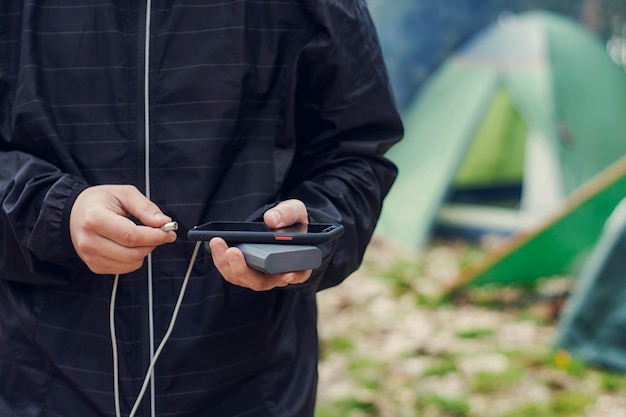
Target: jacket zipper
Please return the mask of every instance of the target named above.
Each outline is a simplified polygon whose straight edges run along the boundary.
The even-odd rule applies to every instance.
[[[150,102],[150,85],[149,80],[150,64],[151,0],[146,0],[145,16],[144,69],[144,140],[144,166],[145,196],[151,200],[150,163],[150,116],[149,112]],[[152,362],[154,356],[155,350],[154,342],[155,338],[154,323],[153,298],[153,281],[152,256],[148,254],[147,267],[148,312],[149,338],[149,361]],[[155,406],[155,379],[154,370],[152,370],[150,389],[150,413],[151,417],[156,417]]]

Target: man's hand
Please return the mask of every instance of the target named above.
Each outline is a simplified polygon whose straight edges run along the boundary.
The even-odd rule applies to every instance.
[[[172,220],[133,186],[127,185],[101,185],[87,188],[78,195],[71,210],[70,219],[70,235],[75,250],[92,272],[99,274],[125,274],[141,268],[145,258],[156,246],[175,241],[176,233],[172,231],[166,232],[159,229],[160,226]],[[137,225],[127,217],[132,215],[144,225]]]
[[[217,268],[224,278],[231,283],[240,286],[249,288],[256,291],[262,291],[294,284],[303,283],[311,276],[312,270],[298,271],[276,274],[264,274],[247,266],[243,253],[236,247],[229,247],[222,238],[213,238],[209,243],[213,260]],[[304,203],[298,200],[286,200],[264,213],[264,222],[271,228],[279,228],[289,226],[296,223],[308,224],[308,214]]]

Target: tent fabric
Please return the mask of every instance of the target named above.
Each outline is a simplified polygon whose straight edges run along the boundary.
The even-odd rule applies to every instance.
[[[519,113],[512,105],[510,95],[502,89],[494,93],[491,103],[481,124],[477,130],[476,136],[469,147],[458,170],[455,181],[457,187],[479,187],[483,185],[516,183],[521,181],[523,177],[525,139],[527,135],[527,127]]]
[[[555,200],[560,201],[626,153],[626,74],[610,58],[601,42],[582,26],[572,20],[546,12],[532,12],[506,18],[480,32],[456,53],[449,57],[429,79],[420,94],[403,115],[406,139],[387,154],[399,166],[400,175],[386,200],[376,233],[394,240],[410,248],[421,249],[427,240],[436,217],[455,182],[466,155],[471,150],[473,141],[484,132],[502,134],[508,131],[506,127],[487,129],[485,125],[493,114],[494,102],[498,95],[505,97],[512,107],[509,114],[517,114],[520,118],[510,117],[512,123],[523,121],[524,126],[513,126],[513,131],[527,131],[524,149],[524,182],[528,183],[527,172],[536,170],[534,158],[528,161],[528,143],[532,142],[552,167],[547,172],[557,175],[551,190],[564,193]],[[512,152],[515,146],[503,147],[505,152]],[[491,153],[499,147],[491,146]],[[489,165],[478,161],[475,165]]]
[[[625,266],[626,252],[626,199],[624,199],[610,216],[602,235],[577,280],[573,291],[565,306],[558,329],[555,345],[570,352],[573,356],[590,364],[615,371],[626,372],[626,296],[626,270]]]
[[[606,221],[626,194],[626,155],[568,196],[560,208],[527,231],[519,233],[496,246],[460,271],[449,291],[453,291],[462,287],[483,285],[495,283],[500,284],[531,283],[542,277],[576,273],[592,251],[601,234]]]

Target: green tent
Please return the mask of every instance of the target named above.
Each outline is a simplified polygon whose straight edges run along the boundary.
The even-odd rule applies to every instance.
[[[626,155],[570,194],[559,209],[550,214],[538,224],[511,237],[459,271],[457,276],[448,289],[451,293],[463,287],[481,285],[491,283],[505,284],[535,281],[538,278],[562,274],[575,274],[586,259],[600,237],[606,220],[626,194]]]
[[[400,174],[385,202],[376,233],[418,250],[422,248],[453,189],[503,187],[516,184],[521,187],[521,196],[515,209],[495,207],[486,215],[490,221],[507,218],[506,224],[514,231],[533,225],[560,206],[565,198],[626,153],[626,74],[610,58],[601,42],[575,21],[545,12],[533,12],[504,18],[475,36],[458,52],[449,57],[430,78],[420,94],[404,114],[405,139],[390,151],[389,156],[399,167]]]
[[[577,279],[572,294],[568,299],[561,316],[556,337],[555,346],[569,352],[575,357],[592,365],[619,372],[626,373],[626,334],[624,330],[626,325],[626,287],[623,282],[626,277],[624,251],[626,244],[626,199],[620,203],[610,216],[598,242],[585,263]]]

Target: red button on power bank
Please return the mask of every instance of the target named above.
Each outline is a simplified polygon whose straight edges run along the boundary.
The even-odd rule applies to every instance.
[[[277,241],[291,241],[293,240],[293,236],[287,235],[275,235],[274,238]]]

